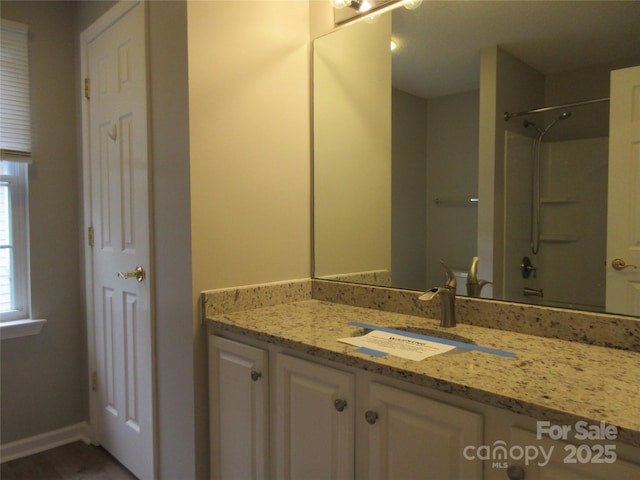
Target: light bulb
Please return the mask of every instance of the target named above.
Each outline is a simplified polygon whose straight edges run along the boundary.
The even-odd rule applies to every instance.
[[[351,0],[330,0],[331,5],[336,9],[340,9],[345,7],[351,4]]]
[[[409,10],[413,10],[418,8],[421,5],[423,0],[406,0],[403,4],[404,7]]]
[[[373,6],[369,0],[362,0],[359,9],[360,12],[365,12],[370,11]]]

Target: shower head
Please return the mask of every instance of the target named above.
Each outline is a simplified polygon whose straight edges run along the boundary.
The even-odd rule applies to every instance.
[[[569,111],[566,111],[562,113],[547,126],[543,130],[539,130],[539,132],[540,138],[546,134],[558,121],[564,120],[570,117],[573,114]]]

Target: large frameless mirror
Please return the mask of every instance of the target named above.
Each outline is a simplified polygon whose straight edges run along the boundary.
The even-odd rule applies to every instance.
[[[465,295],[470,278],[477,281],[475,296],[570,308],[640,315],[638,299],[634,305],[615,305],[607,294],[640,281],[640,268],[616,268],[614,260],[640,266],[640,249],[614,245],[618,236],[634,236],[611,227],[627,222],[640,233],[636,192],[612,205],[609,192],[619,190],[619,182],[626,181],[640,189],[640,179],[610,175],[612,133],[625,126],[611,116],[609,98],[625,94],[612,91],[611,72],[640,65],[640,2],[596,1],[425,1],[415,10],[401,8],[350,24],[314,41],[314,277],[419,290],[426,290],[444,282],[439,260],[445,261],[458,277],[458,294]]]

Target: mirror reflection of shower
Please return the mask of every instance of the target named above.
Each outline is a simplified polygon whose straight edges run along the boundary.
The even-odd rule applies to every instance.
[[[585,102],[558,105],[516,113],[505,113],[505,121],[518,117],[518,121],[511,120],[505,133],[504,174],[504,245],[501,253],[503,282],[500,293],[505,299],[563,307],[582,308],[598,311],[604,308],[604,285],[606,274],[606,258],[588,252],[606,252],[606,216],[608,169],[608,123],[596,129],[594,119],[608,119],[607,97]]]
[[[540,247],[540,202],[541,188],[540,186],[541,150],[543,138],[546,134],[557,122],[569,118],[572,114],[569,110],[562,113],[544,128],[540,128],[536,123],[527,119],[523,121],[524,128],[532,127],[536,128],[537,134],[532,147],[532,169],[533,167],[532,182],[531,223],[531,252],[536,256]]]

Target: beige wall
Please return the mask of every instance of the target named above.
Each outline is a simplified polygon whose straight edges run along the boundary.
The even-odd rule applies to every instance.
[[[320,276],[387,270],[391,268],[391,66],[389,43],[391,35],[391,15],[385,15],[373,24],[361,22],[316,40],[314,47],[314,226],[315,275]]]
[[[309,51],[309,12],[307,2],[269,1],[191,2],[188,7],[189,41],[189,85],[193,274],[193,291],[306,277],[310,276],[310,176],[309,153],[310,146]]]
[[[208,470],[208,411],[206,349],[206,331],[199,323],[198,296],[203,290],[309,277],[311,273],[310,82],[309,6],[307,2],[271,1],[203,2],[188,2],[188,105],[190,176],[191,301],[193,308],[192,347],[185,345],[185,353],[191,349],[193,357],[175,358],[182,363],[193,362],[193,377],[175,380],[176,384],[193,382],[195,408],[184,413],[194,419],[195,459],[197,478],[205,478]],[[188,478],[178,468],[167,463],[165,470],[174,474],[163,478]],[[179,230],[189,235],[185,217]],[[168,390],[176,387],[167,383],[166,397],[176,396]],[[176,440],[167,438],[167,447]],[[164,203],[171,204],[170,195]]]

